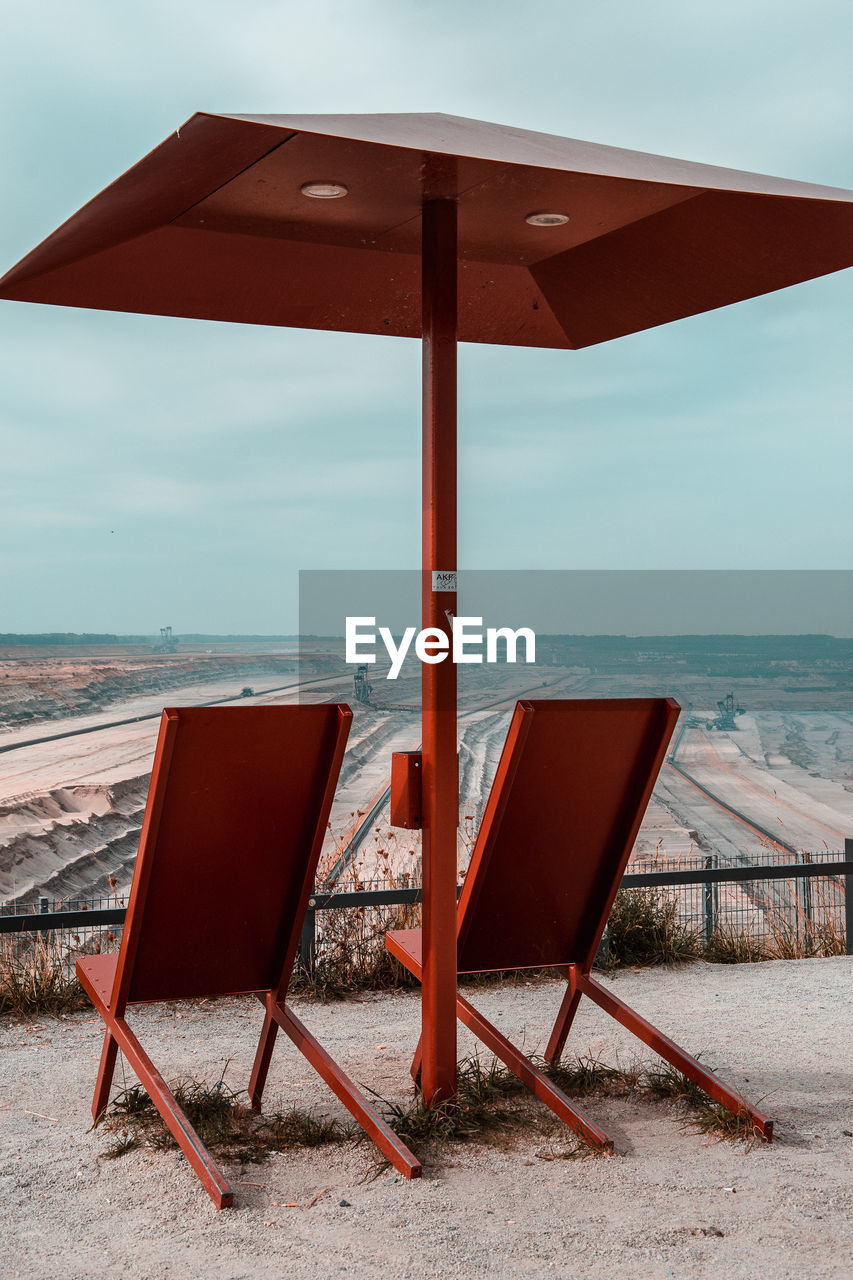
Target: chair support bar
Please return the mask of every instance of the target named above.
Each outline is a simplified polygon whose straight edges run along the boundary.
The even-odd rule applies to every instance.
[[[122,1017],[115,1017],[103,1001],[95,986],[88,981],[84,966],[78,965],[78,975],[107,1027],[93,1106],[97,1119],[105,1110],[117,1051],[119,1047],[217,1209],[230,1207],[233,1201],[233,1191],[178,1104],[165,1082]]]
[[[772,1140],[774,1122],[746,1101],[740,1094],[726,1086],[722,1081],[589,975],[577,972],[575,978],[577,988],[689,1079],[736,1116],[749,1115],[752,1121],[753,1131],[768,1142]]]
[[[398,1172],[409,1179],[421,1177],[422,1171],[421,1163],[397,1136],[375,1109],[362,1095],[355,1085],[327,1053],[315,1038],[286,1005],[279,1003],[271,995],[265,998],[266,1013],[289,1037]]]
[[[528,1058],[513,1045],[466,1000],[457,994],[457,1014],[461,1022],[488,1048],[543,1102],[565,1123],[591,1145],[607,1152],[612,1152],[613,1144],[606,1134],[578,1108],[573,1105],[567,1096],[542,1073],[533,1066]]]

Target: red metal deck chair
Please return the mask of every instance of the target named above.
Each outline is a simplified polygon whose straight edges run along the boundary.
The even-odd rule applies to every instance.
[[[253,993],[266,1010],[248,1094],[258,1111],[278,1026],[283,1029],[397,1170],[409,1178],[419,1176],[422,1167],[284,1002],[352,717],[347,705],[166,709],[163,714],[120,952],[78,959],[77,975],[107,1026],[92,1108],[96,1121],[107,1106],[117,1053],[120,1048],[218,1209],[231,1205],[234,1194],[125,1020],[127,1004]]]
[[[544,1055],[555,1063],[560,1057],[582,994],[589,997],[647,1045],[735,1114],[748,1114],[756,1131],[769,1141],[773,1123],[593,978],[591,968],[680,709],[672,699],[524,701],[517,703],[481,825],[458,906],[458,970],[463,973],[555,967],[569,983]],[[608,1136],[462,996],[457,994],[457,1018],[565,1122],[595,1146],[612,1148]],[[386,934],[386,948],[418,978],[422,972],[421,930],[402,930]],[[420,1045],[411,1070],[417,1080],[420,1062]]]

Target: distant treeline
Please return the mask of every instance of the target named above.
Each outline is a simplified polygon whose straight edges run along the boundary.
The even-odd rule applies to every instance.
[[[177,639],[195,642],[216,642],[220,643],[261,641],[266,642],[296,641],[299,637],[294,634],[218,634],[182,633]]]
[[[111,634],[87,633],[50,633],[30,634],[0,633],[0,646],[6,647],[19,646],[76,646],[150,644],[155,637],[149,636],[120,636]]]
[[[549,635],[537,633],[537,643],[551,643],[588,649],[593,648],[600,653],[633,654],[639,651],[653,653],[727,653],[771,655],[775,653],[781,658],[825,655],[834,657],[853,652],[853,639],[820,634],[766,635],[747,635],[733,634],[641,636],[609,635]]]
[[[837,663],[853,656],[853,640],[820,634],[784,635],[676,635],[654,636],[594,635],[550,635],[538,633],[536,646],[568,656],[573,652],[587,656],[593,654],[603,661],[645,655],[649,658],[696,657],[703,655],[749,657],[785,662],[813,659],[827,659]],[[122,635],[106,633],[42,633],[34,634],[0,633],[0,646],[80,646],[154,644],[160,642],[160,634]],[[175,642],[204,643],[236,643],[298,641],[298,635],[182,633],[172,637]],[[324,637],[301,636],[302,641],[313,641]]]
[[[21,646],[78,646],[151,644],[160,642],[160,635],[124,635],[93,633],[44,633],[32,634],[0,633],[0,646],[6,647]],[[196,633],[184,633],[179,636],[173,636],[173,641],[230,643],[234,642],[279,641],[296,640],[296,635],[212,635]]]
[[[738,678],[760,677],[777,679],[821,675],[828,677],[835,687],[849,685],[853,676],[853,639],[820,635],[766,636],[732,635],[705,635],[631,637],[625,636],[539,636],[537,640],[537,658],[540,663],[586,667],[597,673],[615,673],[640,666],[668,669],[674,666],[692,674]]]

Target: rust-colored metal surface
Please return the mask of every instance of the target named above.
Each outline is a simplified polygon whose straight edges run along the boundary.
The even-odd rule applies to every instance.
[[[460,972],[554,967],[567,978],[567,989],[545,1052],[549,1062],[560,1057],[582,994],[586,995],[731,1111],[749,1116],[755,1132],[770,1140],[773,1128],[770,1120],[590,976],[593,960],[679,713],[678,705],[670,699],[528,701],[517,704],[478,835],[458,909],[458,964]],[[460,995],[456,998],[457,1017],[567,1123],[595,1145],[605,1146],[609,1139],[581,1112],[555,1094],[546,1078],[532,1068],[526,1057]],[[424,939],[420,929],[388,932],[386,948],[419,979],[424,971]],[[414,1056],[413,1075],[423,1069],[424,1036]]]
[[[525,701],[517,704],[480,828],[459,905],[458,946],[459,968],[462,972],[584,963],[593,959],[680,708],[670,699]]]
[[[853,264],[853,193],[636,152],[440,114],[352,116],[245,116],[199,113],[64,224],[0,281],[0,296],[37,302],[265,324],[413,336],[421,335],[421,209],[434,198],[452,199],[459,210],[459,340],[550,347],[582,347],[773,290]],[[339,183],[349,190],[338,200],[303,196],[302,185],[319,181]],[[530,226],[526,217],[544,210],[568,214],[564,225]]]
[[[119,977],[128,1002],[187,998],[276,989],[285,966],[292,968],[299,932],[294,922],[307,905],[326,825],[317,828],[342,734],[347,734],[352,714],[343,706],[293,707],[168,708],[164,711],[163,766],[153,775],[130,899]],[[188,912],[204,931],[192,946],[187,945],[185,924]]]
[[[448,661],[422,664],[422,859],[424,956],[422,1018],[424,1052],[422,1086],[427,1100],[451,1097],[456,1088],[456,946],[455,929],[458,803],[457,676],[455,663]],[[422,628],[449,637],[450,619],[457,614],[456,572],[457,568],[457,289],[458,211],[453,199],[435,199],[423,206],[423,283],[422,568]]]
[[[389,821],[391,826],[407,829],[421,829],[423,800],[422,791],[422,751],[392,752],[391,783],[389,810]]]
[[[264,1004],[265,1016],[249,1093],[259,1109],[277,1026],[282,1026],[395,1167],[409,1177],[420,1175],[420,1164],[317,1042],[285,1006],[286,994],[352,717],[344,705],[166,709],[163,714],[120,953],[81,958],[76,962],[79,978],[107,1026],[93,1103],[95,1119],[106,1109],[118,1048],[122,1050],[218,1209],[233,1203],[232,1190],[126,1022],[128,1003],[255,992]]]

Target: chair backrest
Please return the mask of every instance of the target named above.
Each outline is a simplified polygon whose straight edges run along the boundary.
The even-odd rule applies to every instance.
[[[590,967],[681,708],[672,699],[521,701],[516,706],[460,898],[458,918],[458,968],[463,972],[579,964]]]
[[[347,705],[167,708],[163,713],[111,1004],[259,991],[287,987],[326,827],[352,716]]]

